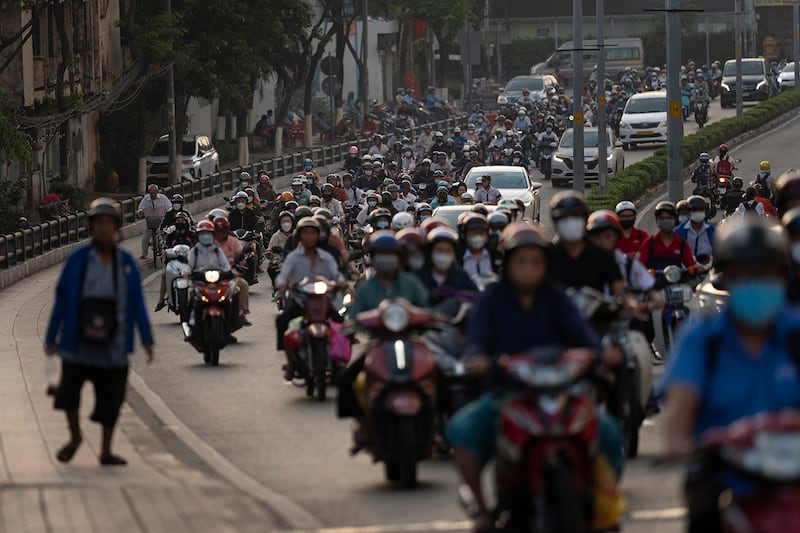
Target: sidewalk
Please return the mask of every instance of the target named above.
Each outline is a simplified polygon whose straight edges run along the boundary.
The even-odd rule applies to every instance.
[[[139,531],[156,532],[207,531],[211,532],[270,531],[278,529],[277,520],[263,505],[217,478],[183,462],[163,444],[154,430],[135,414],[128,403],[124,405],[115,438],[115,452],[128,460],[127,467],[101,467],[97,461],[101,427],[87,419],[95,403],[90,384],[86,384],[80,412],[84,441],[70,464],[61,464],[55,458],[55,453],[67,440],[67,428],[63,413],[52,409],[52,399],[45,395],[45,360],[42,343],[53,299],[53,286],[61,270],[52,268],[35,274],[4,290],[0,305],[0,468],[0,531],[19,532],[118,532]],[[133,238],[125,245],[136,245]]]

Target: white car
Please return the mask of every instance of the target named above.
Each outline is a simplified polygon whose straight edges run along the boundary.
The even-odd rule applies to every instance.
[[[777,83],[780,90],[793,89],[795,84],[794,75],[794,62],[789,62],[780,73],[777,78]]]
[[[524,217],[530,220],[539,221],[540,215],[540,198],[538,190],[542,187],[542,183],[532,181],[526,169],[520,166],[510,166],[497,165],[493,166],[480,166],[471,168],[463,180],[470,192],[474,194],[476,187],[476,178],[490,174],[492,181],[492,186],[500,191],[502,199],[521,200],[525,206]]]
[[[569,185],[574,175],[573,140],[573,129],[570,128],[564,132],[552,160],[552,173],[551,177],[554,187]],[[584,175],[586,183],[599,182],[598,147],[598,133],[597,128],[588,127],[584,128]],[[610,177],[625,168],[625,157],[621,142],[617,140],[612,130],[606,127],[607,156],[607,173]]]
[[[183,180],[198,178],[210,174],[219,170],[219,156],[210,139],[204,135],[191,135],[184,135],[177,147],[179,157],[181,161],[181,175]],[[169,162],[168,135],[162,135],[152,146],[146,157],[147,183],[155,183],[159,185],[166,184],[169,179]]]
[[[620,123],[620,139],[625,149],[640,143],[667,142],[667,96],[666,91],[653,91],[635,94],[627,101]]]

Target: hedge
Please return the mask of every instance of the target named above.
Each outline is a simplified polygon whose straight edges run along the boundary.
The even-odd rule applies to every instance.
[[[748,110],[740,117],[729,117],[709,125],[683,138],[682,151],[682,164],[684,168],[696,160],[698,154],[724,143],[745,132],[755,129],[800,106],[800,91],[788,91],[782,94],[763,102]],[[602,195],[596,185],[586,197],[591,209],[613,209],[619,201],[635,199],[640,197],[653,187],[666,182],[668,176],[667,169],[667,150],[662,146],[651,156],[626,168],[609,179],[607,193]]]

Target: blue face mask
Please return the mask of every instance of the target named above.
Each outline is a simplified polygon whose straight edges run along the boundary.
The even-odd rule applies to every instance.
[[[202,244],[207,246],[212,244],[213,242],[213,235],[209,233],[203,233],[198,236],[198,241]]]
[[[785,304],[786,297],[784,284],[780,281],[758,279],[729,283],[729,308],[733,318],[747,326],[754,327],[762,327],[771,323],[777,316]]]

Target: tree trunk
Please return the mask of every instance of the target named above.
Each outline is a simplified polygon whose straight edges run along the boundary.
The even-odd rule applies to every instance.
[[[275,131],[275,156],[279,157],[283,155],[283,138],[284,128],[281,121],[281,125],[276,126]]]
[[[449,59],[450,45],[449,40],[437,37],[439,44],[439,61],[436,65],[436,88],[447,88],[447,67]]]
[[[58,108],[60,112],[66,111],[68,107],[65,97],[65,87],[64,78],[68,64],[72,56],[69,41],[66,30],[66,14],[65,3],[59,2],[54,5],[54,17],[61,53],[60,61],[57,68],[56,79],[55,96]],[[70,175],[69,160],[69,122],[66,121],[59,126],[59,173],[62,179],[68,179]]]
[[[244,166],[249,164],[249,159],[248,126],[247,124],[248,112],[242,105],[237,103],[236,107],[237,111],[237,130],[239,162],[239,166]]]

